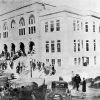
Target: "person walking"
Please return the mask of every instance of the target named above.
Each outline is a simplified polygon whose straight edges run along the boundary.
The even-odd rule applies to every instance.
[[[76,74],[75,78],[74,79],[76,86],[78,92],[79,90],[79,85],[81,81],[81,79],[79,75],[80,74]]]

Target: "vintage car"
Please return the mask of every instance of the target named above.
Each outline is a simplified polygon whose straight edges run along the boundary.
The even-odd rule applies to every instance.
[[[45,97],[47,89],[47,85],[44,84],[40,86],[34,85],[32,89],[33,89],[32,95],[33,99],[34,100],[45,100]]]
[[[63,81],[53,81],[52,84],[51,89],[52,87],[51,91],[48,91],[45,97],[45,100],[68,100],[68,97],[67,93],[68,89],[68,83]]]

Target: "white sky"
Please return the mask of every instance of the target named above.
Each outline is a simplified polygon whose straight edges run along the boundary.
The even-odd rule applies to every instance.
[[[56,5],[65,5],[75,8],[86,10],[91,10],[97,12],[99,12],[100,14],[100,0],[41,0],[46,2],[49,3]]]
[[[80,9],[85,10],[90,10],[100,13],[100,0],[39,0],[41,1],[55,5],[59,6],[62,5],[66,5],[71,7]],[[24,0],[0,0],[1,1],[0,4],[1,7],[3,1],[3,4],[6,4],[6,2],[11,2],[16,1],[14,2],[22,1],[26,1]]]

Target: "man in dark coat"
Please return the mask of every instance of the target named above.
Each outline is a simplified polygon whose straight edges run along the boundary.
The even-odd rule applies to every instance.
[[[78,92],[80,81],[81,83],[81,79],[79,75],[80,74],[75,74],[77,75],[75,76],[74,81],[76,85],[77,90]]]

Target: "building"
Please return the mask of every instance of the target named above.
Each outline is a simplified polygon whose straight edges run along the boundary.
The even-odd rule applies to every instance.
[[[9,61],[9,59],[14,57],[15,53],[16,54],[21,56],[19,57],[24,56],[25,61],[22,62],[28,65],[28,68],[30,65],[30,60],[45,62],[43,63],[48,64],[54,65],[55,68],[58,73],[66,74],[72,72],[70,71],[80,72],[85,71],[88,69],[98,69],[100,64],[99,62],[100,56],[100,25],[100,16],[98,13],[87,11],[82,11],[75,9],[74,9],[67,7],[58,7],[48,4],[43,3],[39,1],[29,1],[24,3],[20,2],[19,1],[17,6],[17,4],[13,4],[11,8],[8,5],[8,9],[7,9],[0,14],[0,44],[1,60],[2,62],[2,57],[6,57],[6,60]],[[19,62],[19,61],[16,56],[14,59],[14,66],[13,70],[16,70],[16,68]]]

